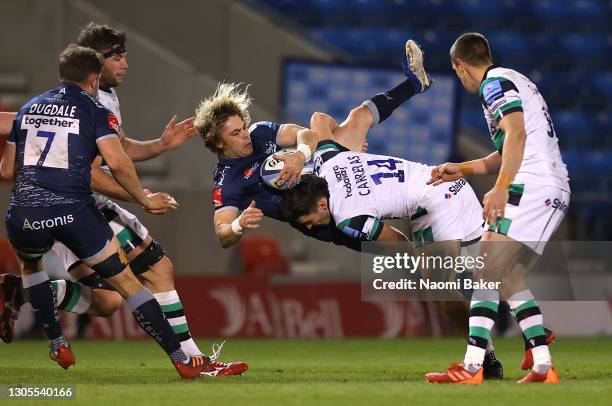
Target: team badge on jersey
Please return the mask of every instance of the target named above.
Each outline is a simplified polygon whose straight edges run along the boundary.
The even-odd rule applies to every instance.
[[[119,122],[117,118],[114,114],[110,113],[109,113],[107,117],[109,127],[117,132],[119,132],[120,128]]]
[[[212,197],[212,202],[215,209],[223,205],[222,194],[221,189],[222,188],[218,187],[214,189]]]

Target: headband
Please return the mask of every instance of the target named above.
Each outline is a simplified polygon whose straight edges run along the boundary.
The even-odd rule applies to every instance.
[[[124,42],[112,48],[107,52],[103,54],[103,58],[107,59],[113,56],[122,54],[128,51],[126,49]]]

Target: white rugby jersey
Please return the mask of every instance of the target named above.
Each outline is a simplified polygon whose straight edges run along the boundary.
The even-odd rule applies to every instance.
[[[119,101],[117,94],[114,88],[110,88],[110,92],[107,91],[100,88],[98,92],[97,97],[98,101],[105,107],[111,111],[117,118],[120,126],[122,126],[122,120]]]
[[[523,75],[513,70],[492,65],[486,72],[480,87],[479,95],[493,143],[501,154],[505,135],[499,127],[499,122],[504,116],[517,111],[522,111],[524,115],[525,130],[527,135],[523,160],[513,183],[550,185],[560,188],[569,192],[568,173],[565,165],[562,160],[553,124],[546,102],[534,83]]]
[[[114,88],[110,88],[110,92],[99,88],[97,95],[98,102],[111,111],[116,117],[119,123],[119,126],[122,127],[122,119],[120,110],[120,106],[117,94]],[[104,208],[108,203],[108,202],[112,202],[109,197],[94,192],[93,195],[95,199],[96,206],[100,209]],[[101,168],[110,173],[110,168],[103,162]]]
[[[408,217],[415,212],[425,190],[426,182],[430,176],[431,169],[425,165],[387,156],[353,152],[330,140],[319,142],[318,147],[314,154],[314,170],[316,175],[323,178],[327,181],[330,195],[329,206],[331,214],[337,226],[342,229],[353,218],[359,216],[371,216],[373,224],[365,228],[375,234],[380,219]]]

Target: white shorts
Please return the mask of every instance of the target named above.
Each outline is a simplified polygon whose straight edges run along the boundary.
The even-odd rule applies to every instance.
[[[448,182],[435,186],[427,186],[415,213],[410,216],[415,246],[422,246],[434,242],[456,240],[467,242],[480,238],[482,234],[482,207],[470,184],[463,178],[455,182]]]
[[[138,219],[135,215],[124,209],[107,197],[95,194],[93,195],[97,208],[106,216],[115,218],[109,221],[109,225],[118,239],[122,247],[127,246],[134,248],[133,240],[135,240],[135,236],[144,241],[148,234],[148,230]],[[51,250],[44,256],[55,256],[64,267],[65,271],[80,263],[79,258],[63,244],[56,240]]]
[[[510,188],[509,202],[505,207],[504,219],[498,219],[494,225],[485,224],[484,231],[493,231],[504,235],[527,246],[541,256],[547,243],[560,224],[568,210],[570,201],[570,193],[557,187],[552,186],[513,184]]]

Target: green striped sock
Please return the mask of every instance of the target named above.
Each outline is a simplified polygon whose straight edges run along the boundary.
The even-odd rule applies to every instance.
[[[468,345],[464,361],[464,365],[468,366],[475,366],[479,368],[483,361],[488,343],[497,315],[499,303],[499,295],[497,291],[493,290],[476,290],[473,294],[470,306],[469,321],[469,332]]]
[[[85,314],[89,309],[91,305],[91,297],[92,295],[91,288],[82,284],[68,280],[53,280],[51,283],[56,308],[72,313],[81,314]]]
[[[180,342],[182,351],[189,356],[198,356],[202,354],[191,336],[187,321],[184,312],[183,307],[176,290],[158,293],[153,294],[153,295],[160,305],[164,314]]]
[[[546,332],[544,328],[542,315],[539,307],[530,290],[524,290],[513,295],[508,299],[508,303],[515,316],[517,321],[523,332],[528,347],[532,348],[546,344]]]

